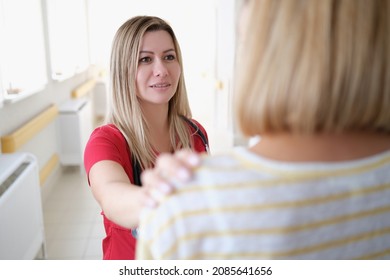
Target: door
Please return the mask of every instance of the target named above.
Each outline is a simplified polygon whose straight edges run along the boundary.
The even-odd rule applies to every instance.
[[[230,149],[234,144],[234,120],[232,112],[232,99],[234,84],[234,67],[236,43],[236,25],[235,21],[236,7],[236,0],[216,0],[216,37],[215,72],[215,89],[214,98],[212,139],[210,144],[212,148],[218,152]]]

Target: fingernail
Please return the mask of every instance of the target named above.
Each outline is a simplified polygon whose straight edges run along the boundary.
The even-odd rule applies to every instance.
[[[170,193],[172,189],[171,186],[165,183],[161,183],[159,184],[159,188],[163,193],[167,194]]]
[[[154,208],[157,204],[155,200],[148,198],[150,199],[147,199],[145,203],[147,207]]]
[[[179,169],[177,174],[179,179],[184,180],[186,180],[190,178],[190,174],[188,170],[183,168],[181,168]]]
[[[191,155],[188,159],[188,163],[192,165],[193,166],[194,166],[198,165],[200,161],[200,157],[196,155]]]

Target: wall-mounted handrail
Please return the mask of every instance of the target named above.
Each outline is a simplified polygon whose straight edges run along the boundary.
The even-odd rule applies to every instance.
[[[84,96],[89,93],[91,89],[95,86],[96,82],[96,79],[93,78],[80,85],[80,86],[74,89],[71,94],[71,97],[74,99],[80,98]]]
[[[2,150],[3,153],[11,153],[15,152],[23,145],[27,142],[43,129],[57,117],[58,113],[58,105],[52,105],[47,109],[42,112],[37,116],[12,133],[1,138]]]
[[[43,185],[49,176],[54,170],[56,166],[57,166],[59,162],[59,158],[58,154],[54,153],[51,157],[41,169],[39,174],[40,180],[40,185],[43,186]]]

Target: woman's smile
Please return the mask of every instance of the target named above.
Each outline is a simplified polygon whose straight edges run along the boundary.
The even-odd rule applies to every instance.
[[[158,31],[152,31],[144,34],[140,48],[138,69],[137,70],[137,95],[143,102],[157,104],[162,104],[166,105],[173,96],[175,95],[181,73],[181,68],[177,59],[177,55],[175,49],[172,38],[169,33],[163,30]]]
[[[157,83],[152,85],[149,87],[163,89],[170,87],[172,85],[169,83]]]

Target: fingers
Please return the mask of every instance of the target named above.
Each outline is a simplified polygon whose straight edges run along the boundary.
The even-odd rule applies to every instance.
[[[199,166],[201,160],[199,154],[187,149],[183,149],[175,153],[175,155],[178,159],[189,167],[194,167]]]
[[[143,187],[149,188],[153,188],[159,190],[161,193],[166,194],[172,192],[173,188],[161,174],[155,169],[146,169],[141,175],[141,180],[143,183]]]
[[[165,195],[171,193],[174,189],[172,181],[184,181],[189,180],[192,176],[192,170],[200,164],[200,157],[195,153],[189,150],[182,150],[173,154],[161,154],[157,159],[155,167],[151,169],[144,170],[141,175],[141,179],[144,191],[146,192],[147,198],[145,204],[150,207],[155,207]]]
[[[173,191],[173,187],[166,183],[165,179],[160,176],[156,169],[148,169],[143,171],[141,175],[141,179],[143,187],[142,188],[146,195],[145,205],[151,207],[155,207],[161,200],[164,195],[168,194]]]
[[[159,174],[168,180],[172,180],[176,179],[181,181],[185,181],[191,178],[193,168],[200,164],[200,157],[195,153],[189,150],[182,150],[175,153],[174,155],[170,154],[163,154],[158,157],[156,162],[155,169],[158,170]]]

